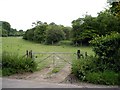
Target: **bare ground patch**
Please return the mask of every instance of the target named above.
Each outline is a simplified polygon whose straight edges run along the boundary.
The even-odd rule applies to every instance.
[[[59,72],[55,73],[50,73],[52,70],[53,66],[52,65],[45,68],[40,71],[39,71],[32,73],[17,74],[16,74],[9,76],[8,77],[8,78],[17,79],[32,80],[43,82],[52,82],[59,83],[63,81],[64,81],[64,80],[71,72],[71,65],[70,64],[66,64],[65,67],[62,68]]]

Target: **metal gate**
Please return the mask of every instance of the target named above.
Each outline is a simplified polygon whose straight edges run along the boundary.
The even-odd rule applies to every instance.
[[[76,59],[76,53],[61,52],[32,52],[33,58],[36,62],[38,64],[38,68],[41,69],[45,68],[46,67],[51,67],[59,69],[63,68],[64,66],[69,64],[70,66],[72,64],[72,60]]]

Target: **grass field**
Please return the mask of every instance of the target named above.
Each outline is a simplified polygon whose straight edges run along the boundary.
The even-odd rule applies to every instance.
[[[3,37],[2,40],[2,51],[16,52],[17,53],[22,54],[24,55],[27,49],[28,50],[32,50],[34,52],[66,52],[77,53],[75,52],[79,49],[82,51],[80,52],[85,52],[87,51],[89,55],[93,55],[94,54],[91,47],[83,47],[85,46],[79,47],[68,46],[64,45],[60,46],[55,45],[57,46],[53,45],[55,46],[49,45],[45,45],[41,44],[28,41],[22,39],[22,37]]]
[[[25,40],[22,39],[22,37],[2,37],[2,51],[4,51],[16,53],[21,55],[25,55],[27,49],[28,50],[32,50],[34,52],[63,52],[76,53],[79,48],[81,51],[82,52],[88,52],[89,55],[93,55],[94,54],[91,47],[74,47],[69,45],[63,44],[61,46],[55,45],[45,45],[37,43],[32,42]],[[43,67],[48,67],[52,62],[53,64],[53,57],[52,59],[53,55],[51,58],[49,58],[43,62],[39,63],[38,66],[38,70],[45,68]],[[56,66],[55,67],[57,66],[57,68],[53,68],[53,72],[58,72],[65,64],[65,62],[61,59],[59,59],[55,61]],[[41,61],[43,61],[41,60],[47,57],[47,55],[36,55],[39,57],[35,59],[37,63]],[[72,55],[71,57],[69,56],[65,56],[65,55],[61,57],[66,58],[69,60],[72,59]]]

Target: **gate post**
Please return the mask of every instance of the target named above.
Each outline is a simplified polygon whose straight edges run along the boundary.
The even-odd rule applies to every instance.
[[[80,50],[77,50],[77,59],[80,59]]]
[[[87,52],[85,52],[85,59],[88,55]]]
[[[55,53],[53,53],[53,68],[55,65]]]
[[[32,50],[30,50],[29,53],[29,57],[32,58]]]
[[[26,50],[26,55],[28,59],[29,53],[29,52],[30,51]]]

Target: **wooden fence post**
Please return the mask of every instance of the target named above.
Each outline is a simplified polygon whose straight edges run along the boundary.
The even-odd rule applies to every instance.
[[[80,50],[77,50],[77,59],[80,59]]]
[[[29,57],[32,58],[32,50],[30,50],[29,53]]]
[[[29,52],[30,51],[26,50],[26,55],[28,59],[29,53]]]
[[[86,51],[85,54],[85,58],[88,56]]]

